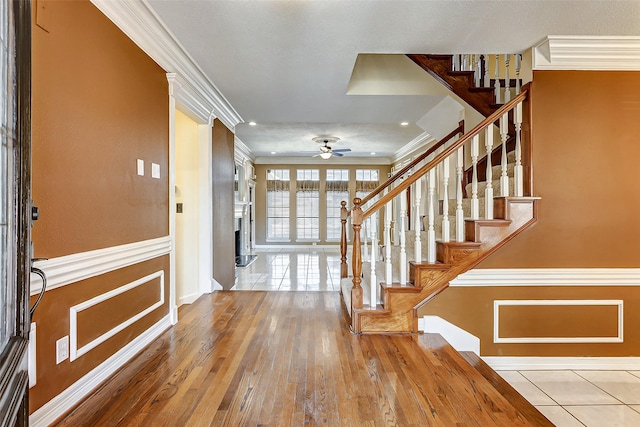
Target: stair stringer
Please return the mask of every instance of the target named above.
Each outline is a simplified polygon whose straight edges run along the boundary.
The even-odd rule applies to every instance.
[[[474,267],[510,240],[537,221],[537,198],[521,197],[502,197],[495,199],[496,226],[485,220],[475,223],[475,242],[438,242],[438,264],[411,263],[409,272],[415,287],[406,287],[382,286],[383,310],[354,309],[352,315],[352,329],[354,333],[372,334],[381,333],[417,333],[417,310],[447,288],[451,280]]]

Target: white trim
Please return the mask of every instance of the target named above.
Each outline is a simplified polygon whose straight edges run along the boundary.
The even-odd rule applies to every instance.
[[[28,366],[29,384],[29,388],[31,388],[37,384],[37,343],[36,328],[37,326],[35,322],[32,322],[30,326],[29,340],[28,355]]]
[[[29,416],[29,422],[32,427],[46,426],[51,424],[76,405],[103,382],[171,326],[169,314],[150,328],[132,340],[128,344],[52,399]]]
[[[466,272],[450,282],[450,286],[456,287],[485,286],[594,286],[640,286],[640,269],[636,268],[576,268],[558,269],[552,268],[546,269],[476,269]]]
[[[251,149],[239,138],[236,135],[234,138],[234,157],[236,162],[244,165],[244,162],[248,161],[252,162],[256,159]]]
[[[184,304],[191,304],[197,300],[202,294],[200,293],[192,293],[192,294],[184,296],[178,299],[178,307]]]
[[[399,149],[393,154],[391,163],[394,164],[400,161],[405,157],[417,150],[431,145],[435,142],[437,142],[437,139],[427,132],[423,132],[408,143]]]
[[[166,71],[180,75],[184,80],[184,85],[190,86],[189,93],[200,94],[198,102],[203,107],[195,110],[212,111],[227,127],[233,131],[236,125],[243,121],[238,113],[197,64],[149,5],[146,0],[134,1],[90,0],[103,13],[148,55]]]
[[[212,285],[212,289],[213,291],[220,290],[224,290],[223,286],[214,278],[211,279]]]
[[[435,333],[439,334],[457,351],[471,351],[479,355],[480,353],[480,339],[474,335],[438,316],[425,315],[422,319],[418,318],[418,328],[426,333]]]
[[[624,342],[623,335],[624,328],[623,313],[624,300],[494,300],[494,325],[493,342],[496,343],[620,343]],[[613,337],[511,337],[507,338],[499,336],[499,329],[500,323],[499,312],[501,306],[617,306],[617,336]]]
[[[533,70],[624,70],[635,71],[640,70],[640,37],[634,36],[558,36],[550,35],[533,48],[532,63]]]
[[[199,212],[198,223],[199,237],[198,242],[199,292],[203,294],[212,292],[213,288],[210,280],[213,276],[213,232],[212,228],[213,208],[213,201],[211,196],[213,185],[212,174],[213,168],[212,135],[213,117],[211,117],[207,124],[198,125],[198,148],[199,152],[198,165],[198,186],[199,190],[198,199],[198,206]]]
[[[640,370],[640,357],[528,357],[484,356],[481,358],[493,369],[497,371],[502,370]]]
[[[177,87],[181,84],[178,80],[176,75],[171,73],[167,73],[167,78],[169,86],[169,95],[168,99],[169,107],[169,164],[168,188],[167,188],[169,199],[168,209],[169,223],[169,235],[173,244],[171,245],[170,254],[170,261],[169,282],[170,286],[169,299],[169,312],[171,316],[171,322],[174,326],[178,321],[178,313],[176,299],[177,294],[176,281],[176,250],[175,246],[176,232],[176,129],[176,116],[177,102],[175,94],[182,93]]]
[[[70,315],[70,331],[69,335],[70,345],[70,362],[85,354],[91,350],[150,313],[163,305],[165,301],[164,282],[164,271],[158,271],[127,284],[102,294],[76,305],[70,307],[69,311]],[[77,335],[77,317],[78,313],[148,282],[159,277],[160,295],[159,300],[150,306],[104,333],[85,345],[78,348]]]
[[[327,160],[323,160],[319,158],[296,156],[274,156],[272,157],[266,156],[256,157],[254,164],[277,165],[316,164],[327,165],[331,164],[348,165],[390,165],[391,163],[390,159],[385,157],[378,157],[374,156],[368,157],[348,157],[350,156],[338,157],[334,156]]]
[[[35,262],[34,266],[44,271],[47,277],[47,291],[112,271],[165,255],[170,253],[172,239],[168,236],[153,239],[74,254]],[[39,276],[31,275],[30,291],[31,295],[39,293],[42,285]]]

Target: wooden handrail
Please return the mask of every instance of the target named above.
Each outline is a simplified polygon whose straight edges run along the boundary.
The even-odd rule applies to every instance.
[[[366,219],[373,213],[389,202],[407,188],[448,157],[455,151],[481,132],[483,129],[497,121],[501,116],[510,111],[520,102],[526,99],[528,91],[524,88],[523,91],[507,103],[502,106],[454,143],[437,155],[429,162],[388,192],[365,211],[362,214],[362,220]]]
[[[394,174],[365,197],[362,200],[360,205],[363,206],[369,201],[383,190],[400,178],[407,172],[414,167],[421,161],[437,150],[456,135],[464,132],[464,120],[459,122],[458,127],[441,139],[433,146],[428,149],[423,153],[411,161],[410,163]]]

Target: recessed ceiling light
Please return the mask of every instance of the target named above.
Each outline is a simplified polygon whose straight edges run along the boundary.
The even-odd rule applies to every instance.
[[[376,155],[376,152],[372,152],[370,153],[372,156]]]
[[[248,125],[252,126],[256,126],[257,124],[256,122],[252,121],[248,123],[250,124]]]
[[[277,153],[274,151],[273,151],[269,154],[274,155]]]
[[[409,122],[403,121],[405,122],[401,122],[400,125],[403,126],[408,126],[409,124]]]

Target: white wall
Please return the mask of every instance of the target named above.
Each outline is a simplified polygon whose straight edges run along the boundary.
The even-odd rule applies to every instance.
[[[198,261],[199,235],[198,231],[199,217],[198,195],[199,191],[198,138],[198,124],[194,121],[179,111],[176,111],[176,151],[175,155],[176,163],[176,204],[182,203],[183,213],[176,213],[176,235],[175,239],[176,257],[176,292],[178,306],[193,302],[201,293],[199,289],[199,268]]]

